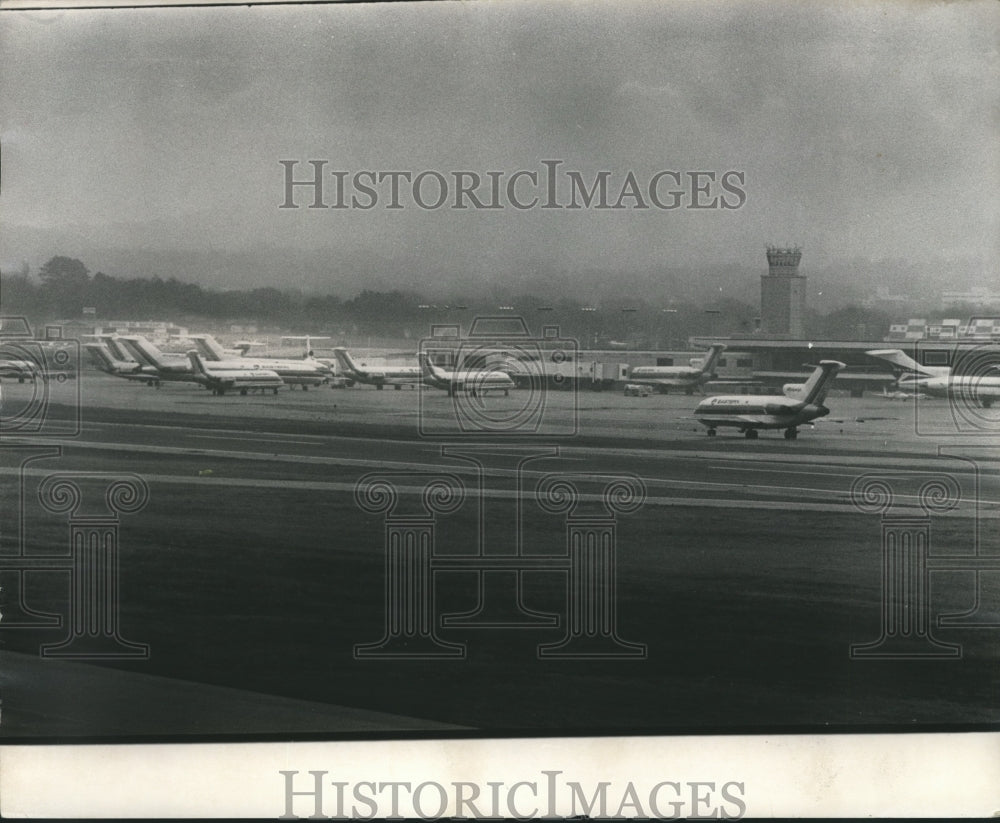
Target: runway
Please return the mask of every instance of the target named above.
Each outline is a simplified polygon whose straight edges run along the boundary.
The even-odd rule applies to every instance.
[[[149,659],[89,664],[99,672],[124,672],[381,714],[494,732],[654,732],[932,725],[998,721],[998,629],[938,628],[935,637],[962,648],[958,660],[857,660],[850,648],[878,638],[882,603],[882,518],[860,507],[851,487],[868,475],[890,478],[894,516],[924,516],[921,478],[944,475],[960,490],[954,506],[932,517],[933,551],[957,557],[1000,554],[994,523],[1000,511],[1000,449],[996,440],[951,429],[952,410],[833,396],[829,418],[790,442],[769,431],[753,442],[729,431],[712,440],[687,416],[698,398],[558,393],[548,400],[555,424],[549,433],[476,439],[447,431],[455,406],[447,396],[361,388],[219,398],[182,384],[157,390],[86,374],[80,432],[66,439],[5,432],[0,442],[2,486],[5,516],[3,555],[38,555],[66,545],[66,521],[40,509],[37,488],[52,473],[72,474],[86,493],[104,474],[138,475],[149,488],[149,502],[140,512],[120,516],[122,636],[150,646]],[[391,477],[399,496],[396,514],[419,515],[429,478],[457,478],[463,502],[435,519],[434,632],[443,643],[465,648],[460,659],[362,659],[356,649],[378,642],[386,630],[386,514],[359,507],[358,483],[373,474]],[[572,517],[613,521],[616,632],[623,643],[645,647],[643,656],[617,659],[549,659],[538,650],[566,634],[569,570],[551,557],[568,557]],[[520,613],[554,618],[498,627],[444,620],[481,606],[483,574],[470,567],[470,556],[514,568],[520,590]],[[968,611],[981,583],[981,614],[1000,623],[995,572],[943,571],[932,574],[933,617]],[[47,706],[7,688],[0,736],[81,735],[79,723],[36,722]],[[24,572],[24,599],[38,612],[66,614],[65,574]],[[6,650],[28,655],[65,636],[65,626],[0,632]],[[571,481],[577,496],[574,510],[545,509],[546,482]],[[171,712],[133,733],[174,736],[199,733]],[[639,478],[634,507],[614,508],[608,486],[618,478]],[[269,735],[276,730],[250,711],[232,733]],[[514,396],[483,399],[490,414],[521,402]],[[72,417],[73,409],[52,406],[51,415]],[[127,723],[107,732],[128,737]],[[336,722],[319,731],[337,735]]]

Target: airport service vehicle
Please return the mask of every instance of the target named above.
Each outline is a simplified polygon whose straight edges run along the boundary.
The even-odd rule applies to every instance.
[[[717,427],[736,427],[749,439],[757,439],[759,429],[785,429],[785,439],[796,439],[797,427],[829,414],[829,409],[823,405],[830,382],[845,365],[839,361],[823,360],[804,384],[790,384],[784,388],[786,393],[779,396],[720,395],[703,399],[694,411],[695,419],[707,428],[708,436],[715,436]],[[789,389],[794,396],[788,396]]]
[[[885,360],[904,371],[897,380],[896,386],[901,391],[913,393],[922,392],[933,397],[958,397],[971,399],[984,408],[990,408],[995,400],[1000,399],[1000,376],[977,375],[953,375],[950,366],[923,366],[899,349],[869,350],[868,355]]]
[[[211,390],[214,395],[221,396],[232,390],[238,390],[241,395],[247,395],[250,390],[259,390],[270,389],[276,394],[285,381],[274,371],[260,368],[240,369],[219,368],[215,364],[207,365],[196,350],[192,350],[187,353],[195,380]]]
[[[885,399],[907,401],[913,399],[924,399],[929,396],[921,392],[910,392],[902,390],[889,391],[887,387],[883,386],[883,390],[881,394],[875,396]]]
[[[374,385],[380,390],[386,385],[392,385],[398,390],[404,385],[409,384],[414,386],[424,379],[422,369],[418,366],[394,366],[375,369],[359,366],[353,359],[347,349],[338,347],[333,350],[343,376],[350,382],[356,382],[365,384]]]
[[[644,397],[649,396],[649,391],[646,386],[637,384],[626,384],[624,388],[624,396],[629,396]]]
[[[699,365],[683,366],[643,366],[631,368],[629,375],[629,383],[638,383],[654,387],[661,393],[668,393],[670,388],[682,389],[689,395],[715,377],[714,369],[721,354],[726,348],[725,344],[713,344]]]
[[[503,371],[470,369],[456,372],[448,372],[433,363],[426,352],[422,352],[417,356],[423,373],[424,381],[427,385],[448,391],[450,396],[455,396],[458,392],[465,391],[475,396],[484,394],[491,390],[502,390],[506,396],[515,385],[510,375]]]

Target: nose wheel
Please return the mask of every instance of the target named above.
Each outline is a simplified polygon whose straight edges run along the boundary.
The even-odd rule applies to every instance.
[[[711,428],[707,430],[707,436],[711,437],[715,437],[717,434],[716,429],[712,428]]]
[[[797,438],[797,429],[793,428],[789,428],[785,430],[784,435],[785,439],[793,440]]]
[[[744,434],[746,439],[758,439],[758,433],[756,429],[747,429]]]

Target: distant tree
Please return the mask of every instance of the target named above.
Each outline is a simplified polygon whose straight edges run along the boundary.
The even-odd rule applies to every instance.
[[[51,309],[66,317],[78,317],[86,301],[90,280],[89,271],[81,261],[70,257],[56,256],[47,261],[38,271],[44,293]]]
[[[39,270],[39,278],[46,287],[76,286],[74,287],[86,286],[90,280],[89,272],[85,265],[77,259],[61,256],[55,256],[48,260]]]

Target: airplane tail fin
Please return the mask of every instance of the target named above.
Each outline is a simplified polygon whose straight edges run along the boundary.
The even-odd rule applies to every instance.
[[[831,382],[838,372],[846,366],[843,362],[830,360],[823,360],[802,387],[802,397],[804,403],[821,405],[824,401]]]
[[[344,348],[339,347],[334,349],[334,354],[338,364],[343,372],[347,374],[359,374],[361,370],[356,365],[348,351]]]
[[[701,369],[702,374],[712,374],[722,353],[726,348],[726,344],[713,344],[703,361]]]
[[[205,359],[215,361],[226,360],[225,351],[212,335],[192,335],[191,338]]]
[[[948,367],[930,367],[922,365],[899,349],[888,349],[884,350],[872,350],[865,352],[870,356],[882,359],[899,368],[929,376],[940,376],[948,374],[950,370]]]
[[[190,350],[187,354],[193,370],[195,374],[207,376],[207,370],[204,362],[200,354],[195,350]]]
[[[93,343],[86,343],[85,347],[92,358],[95,364],[101,371],[111,372],[115,370],[116,364],[110,354],[102,343],[95,342]]]
[[[125,337],[118,338],[135,359],[142,364],[157,367],[161,367],[163,362],[161,352],[147,340],[141,336]]]
[[[110,353],[113,358],[124,362],[135,361],[135,358],[122,345],[119,336],[112,334],[102,334],[97,337]]]
[[[426,377],[433,378],[440,378],[440,368],[434,365],[428,352],[422,351],[418,353],[418,359],[421,369],[422,374]]]

